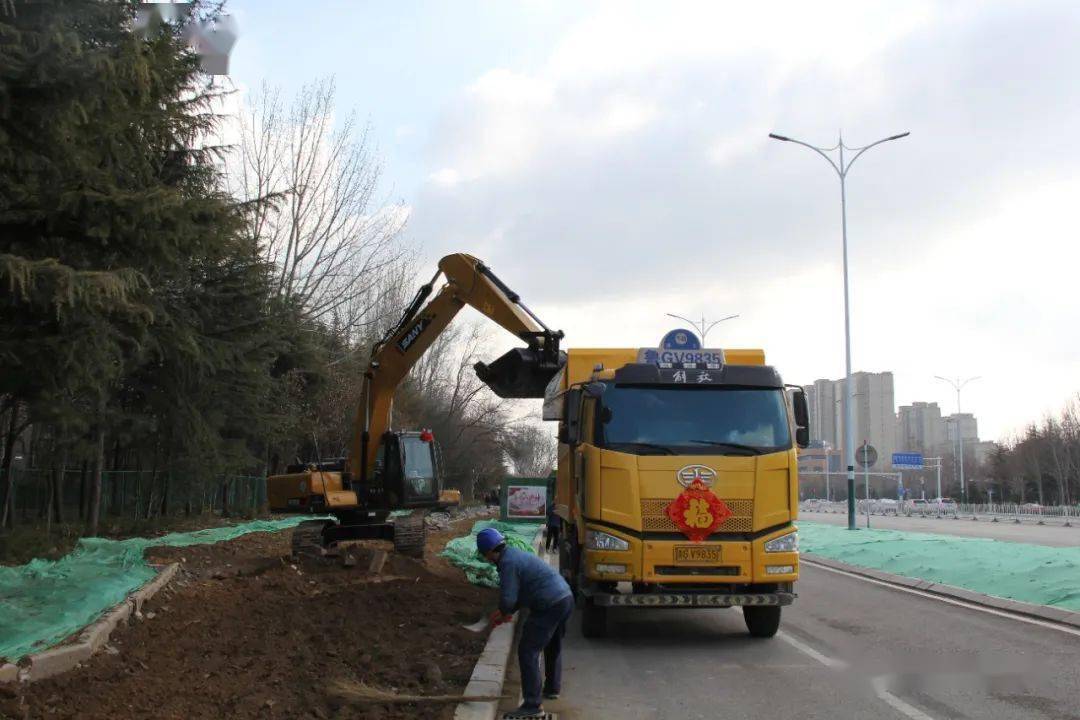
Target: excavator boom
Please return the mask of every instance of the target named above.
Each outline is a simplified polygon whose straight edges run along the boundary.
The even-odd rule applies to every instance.
[[[439,270],[431,281],[422,287],[399,321],[373,348],[354,425],[354,433],[349,461],[352,478],[362,484],[370,477],[374,469],[380,438],[388,430],[393,394],[412,368],[465,305],[469,305],[527,343],[527,348],[515,348],[490,365],[478,363],[476,369],[479,377],[501,397],[542,398],[546,386],[565,362],[565,354],[558,349],[562,331],[552,331],[523,304],[519,296],[507,286],[479,259],[459,252],[440,259]],[[447,281],[426,304],[440,275]]]

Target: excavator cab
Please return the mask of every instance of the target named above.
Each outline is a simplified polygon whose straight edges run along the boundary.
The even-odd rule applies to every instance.
[[[373,486],[382,488],[389,507],[406,509],[432,506],[438,502],[442,488],[441,478],[437,471],[438,463],[435,439],[429,431],[399,431],[384,433],[377,455],[373,476]]]

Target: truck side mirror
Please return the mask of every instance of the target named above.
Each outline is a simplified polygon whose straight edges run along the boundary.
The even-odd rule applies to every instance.
[[[571,445],[577,444],[580,440],[581,430],[580,425],[580,421],[582,398],[582,390],[575,388],[566,391],[565,401],[566,405],[564,414],[563,423],[564,433],[565,437],[564,442]]]
[[[800,388],[794,391],[792,397],[794,414],[796,426],[796,443],[799,448],[806,448],[810,443],[809,420],[809,414],[805,391]]]

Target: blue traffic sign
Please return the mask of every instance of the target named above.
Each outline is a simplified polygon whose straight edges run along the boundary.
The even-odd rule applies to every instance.
[[[668,332],[661,341],[661,348],[667,350],[700,350],[702,346],[694,331],[679,328]]]
[[[892,465],[894,469],[924,469],[924,461],[921,453],[901,452],[903,453],[893,453],[892,458]]]

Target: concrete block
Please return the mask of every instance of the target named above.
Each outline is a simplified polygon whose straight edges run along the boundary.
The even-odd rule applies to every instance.
[[[28,677],[29,682],[34,682],[66,672],[74,668],[77,664],[89,660],[94,650],[86,643],[75,643],[75,644],[60,646],[31,656]]]
[[[497,696],[501,694],[503,682],[501,679],[497,681],[481,680],[471,680],[467,687],[464,694],[468,696]]]
[[[120,604],[116,606],[103,617],[85,630],[80,636],[79,640],[90,645],[93,651],[96,652],[107,643],[112,632],[122,623],[126,623],[134,612],[134,606],[132,602],[126,600]]]
[[[5,663],[0,666],[0,683],[12,683],[18,681],[20,668],[16,665],[11,663]]]
[[[478,660],[478,664],[505,664],[512,647],[517,620],[516,616],[513,622],[501,625],[491,631],[486,645]]]
[[[143,604],[151,598],[174,577],[178,570],[179,566],[176,562],[165,567],[159,572],[157,576],[131,595],[131,599],[134,604],[134,608],[137,613],[141,613]]]
[[[454,716],[454,720],[495,720],[497,712],[497,702],[467,702],[458,704]]]
[[[384,550],[375,550],[370,561],[367,571],[369,575],[376,575],[382,572],[383,567],[387,561],[388,553]]]
[[[494,664],[477,664],[473,671],[470,682],[487,681],[502,683],[504,679],[506,668],[506,663]]]

